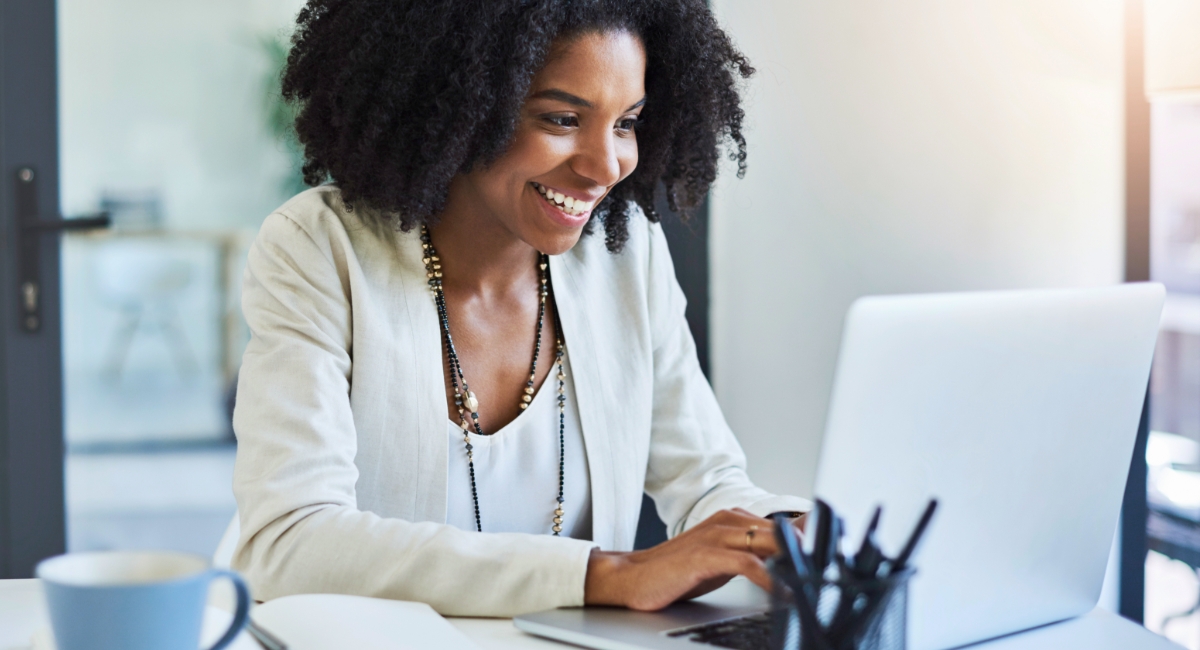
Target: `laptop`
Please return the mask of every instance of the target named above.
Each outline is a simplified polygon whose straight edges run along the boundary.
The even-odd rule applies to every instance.
[[[879,535],[884,549],[894,555],[930,497],[939,498],[939,511],[914,562],[917,572],[909,588],[909,647],[915,650],[942,650],[1006,635],[1086,614],[1098,603],[1143,405],[1165,292],[1159,284],[1129,284],[1093,289],[1016,291],[874,297],[857,300],[847,315],[814,492],[844,515],[848,540],[858,540],[874,506],[885,507]],[[726,646],[754,648],[766,625],[767,596],[747,581],[737,580],[714,596],[648,613],[612,608],[566,608],[517,617],[514,625],[533,634],[602,650],[647,648],[703,650],[712,630],[732,630],[734,641]]]

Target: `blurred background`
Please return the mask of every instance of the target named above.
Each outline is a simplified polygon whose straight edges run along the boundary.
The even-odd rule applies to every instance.
[[[692,319],[720,401],[747,451],[752,476],[767,489],[807,495],[812,489],[843,316],[852,300],[866,294],[1051,286],[1084,286],[1153,278],[1170,289],[1151,387],[1147,485],[1137,506],[1149,531],[1143,547],[1144,588],[1118,579],[1121,543],[1115,543],[1107,605],[1125,610],[1116,593],[1135,594],[1148,627],[1199,650],[1200,553],[1200,93],[1178,92],[1169,41],[1178,29],[1200,30],[1200,14],[1179,0],[932,0],[825,2],[814,0],[714,0],[712,8],[760,72],[746,88],[750,173],[739,182],[727,168],[710,200],[710,210],[688,229],[700,251],[684,260],[693,304],[709,305]],[[240,315],[238,290],[245,251],[263,217],[299,189],[296,142],[288,134],[289,109],[279,102],[276,79],[300,0],[209,0],[203,3],[138,0],[58,0],[58,66],[61,203],[64,214],[110,211],[114,227],[61,239],[68,549],[157,547],[211,553],[235,509],[230,489],[235,444],[228,424],[238,364],[248,334]],[[787,430],[763,403],[791,403]]]
[[[289,131],[291,112],[278,95],[278,74],[286,56],[289,31],[302,0],[209,0],[205,2],[157,2],[150,0],[58,0],[58,57],[61,206],[65,215],[109,211],[114,226],[104,231],[65,235],[61,242],[68,547],[72,550],[157,546],[211,554],[236,508],[230,490],[235,446],[229,418],[240,358],[248,333],[240,313],[239,286],[246,251],[265,215],[304,187],[298,174],[298,148]]]

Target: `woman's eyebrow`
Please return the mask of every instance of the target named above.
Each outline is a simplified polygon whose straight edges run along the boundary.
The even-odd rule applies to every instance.
[[[584,108],[594,108],[592,103],[575,95],[559,89],[552,88],[539,91],[531,95],[531,99],[550,99],[560,101]],[[632,110],[644,105],[647,98],[643,98],[625,110]]]
[[[585,108],[593,108],[591,102],[577,96],[558,89],[553,88],[540,91],[532,95],[531,98],[538,99],[551,99],[560,101]]]

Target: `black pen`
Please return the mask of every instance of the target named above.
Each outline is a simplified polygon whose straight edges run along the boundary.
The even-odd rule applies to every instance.
[[[247,626],[246,627],[249,634],[266,650],[288,650],[287,645],[263,628],[255,623],[252,618],[248,618]]]
[[[815,507],[810,516],[815,515],[815,527],[812,527],[813,533],[811,557],[812,562],[811,569],[815,577],[819,578],[823,577],[827,567],[833,560],[833,548],[835,533],[835,515],[831,506],[826,502],[818,498],[815,502]]]
[[[845,570],[839,577],[844,584],[840,592],[838,605],[828,627],[831,637],[836,640],[840,638],[844,630],[853,622],[854,606],[860,595],[860,591],[856,585],[860,582],[869,582],[877,579],[878,571],[883,556],[874,537],[881,519],[882,507],[876,506],[857,552],[850,562],[844,562]]]
[[[931,499],[917,524],[899,555],[891,564],[889,575],[893,575],[904,569],[907,565],[923,537],[926,530],[938,506],[938,499]]]
[[[811,602],[802,579],[813,575],[808,569],[810,560],[800,547],[794,528],[784,513],[779,513],[773,517],[777,542],[782,549],[792,569],[789,573],[784,567],[779,572],[792,591],[795,602],[795,607],[801,620],[801,626],[809,630],[810,638],[819,639],[824,635],[817,616],[816,602]]]

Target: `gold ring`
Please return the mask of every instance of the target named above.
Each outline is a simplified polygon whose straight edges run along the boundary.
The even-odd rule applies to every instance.
[[[746,533],[745,542],[747,551],[752,551],[752,541],[758,528],[756,525],[749,528]]]

